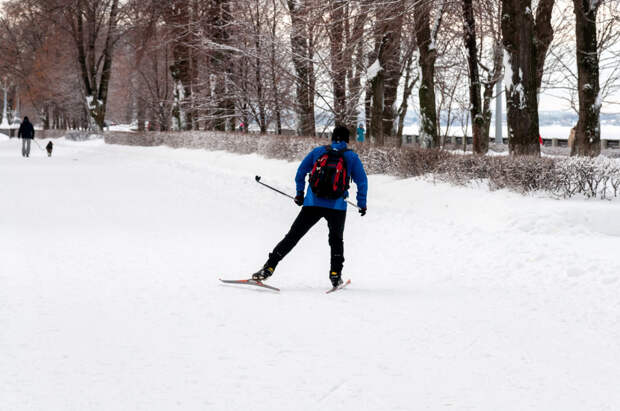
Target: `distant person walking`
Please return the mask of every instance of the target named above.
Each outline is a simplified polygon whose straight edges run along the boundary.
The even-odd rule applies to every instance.
[[[360,142],[364,142],[365,130],[363,124],[360,123],[358,126],[357,131],[357,141]]]
[[[31,140],[34,139],[35,131],[33,126],[30,122],[27,116],[25,116],[23,121],[20,126],[18,133],[18,138],[22,138],[22,157],[29,157],[31,146]]]

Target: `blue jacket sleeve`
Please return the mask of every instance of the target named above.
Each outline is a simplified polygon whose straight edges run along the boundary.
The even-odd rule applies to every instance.
[[[357,155],[355,155],[355,159],[352,163],[351,170],[351,176],[357,187],[357,203],[358,207],[363,208],[367,208],[367,198],[368,182],[366,173],[362,164]]]
[[[295,179],[297,192],[305,192],[305,178],[307,174],[311,171],[314,163],[313,159],[313,155],[316,150],[313,150],[303,159],[298,168]]]

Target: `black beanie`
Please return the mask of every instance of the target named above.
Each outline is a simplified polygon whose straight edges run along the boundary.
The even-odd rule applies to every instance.
[[[344,126],[340,125],[335,127],[332,134],[332,141],[335,142],[343,141],[347,143],[349,143],[349,136],[350,134],[348,128]]]

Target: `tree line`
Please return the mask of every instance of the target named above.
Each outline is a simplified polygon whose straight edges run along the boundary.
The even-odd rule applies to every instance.
[[[291,128],[297,135],[314,136],[335,123],[353,128],[363,122],[370,138],[380,146],[392,137],[400,144],[408,112],[416,110],[422,147],[441,147],[450,128],[457,124],[473,136],[474,153],[487,153],[496,85],[503,80],[506,105],[510,153],[517,155],[540,155],[538,102],[541,93],[555,94],[568,101],[579,117],[575,129],[574,155],[597,155],[600,151],[600,115],[603,104],[617,104],[612,98],[620,88],[620,2],[612,0],[177,0],[10,0],[3,5],[0,27],[0,76],[14,106],[18,96],[33,107],[45,128],[103,128],[111,110],[135,121],[137,129],[247,131],[252,123],[263,133],[270,131],[280,134]],[[109,108],[110,94],[120,107]]]

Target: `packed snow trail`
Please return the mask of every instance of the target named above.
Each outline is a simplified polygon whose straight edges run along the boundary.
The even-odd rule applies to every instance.
[[[34,146],[31,159],[21,158],[19,140],[0,139],[0,347],[0,397],[2,410],[405,410],[619,410],[620,306],[620,206],[618,201],[563,201],[431,183],[420,179],[400,180],[385,176],[370,176],[368,215],[362,218],[351,208],[345,231],[345,277],[354,279],[349,288],[327,296],[329,259],[326,224],[320,222],[279,266],[269,283],[283,289],[281,293],[221,285],[217,278],[243,278],[256,270],[288,229],[299,210],[293,202],[256,184],[253,177],[260,174],[266,182],[293,194],[295,163],[217,152],[114,146],[98,141],[76,143],[58,139],[51,159]]]

